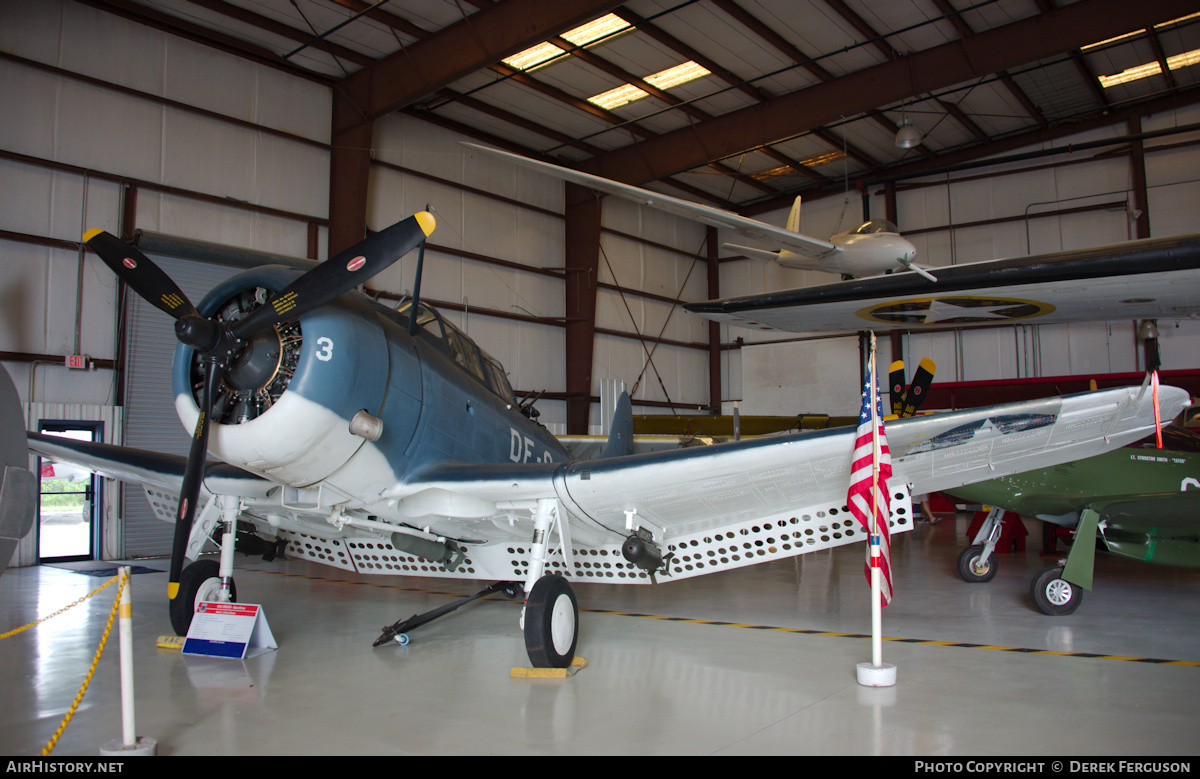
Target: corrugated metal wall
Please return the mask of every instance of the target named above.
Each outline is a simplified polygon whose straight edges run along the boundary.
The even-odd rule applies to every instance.
[[[186,456],[190,450],[191,432],[184,428],[176,413],[171,382],[171,364],[177,342],[171,317],[133,295],[127,337],[128,355],[125,378],[125,446]],[[125,490],[122,511],[124,522],[124,557],[132,557],[165,555],[170,554],[173,526],[155,518],[142,489],[131,487]],[[196,305],[212,287],[236,273],[238,269],[174,258],[151,257],[173,280]]]

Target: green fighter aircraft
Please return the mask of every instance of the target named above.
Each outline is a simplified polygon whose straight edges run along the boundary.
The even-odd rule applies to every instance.
[[[993,551],[1007,511],[1074,530],[1074,540],[1065,559],[1039,572],[1030,586],[1034,605],[1046,615],[1067,615],[1079,608],[1083,589],[1091,590],[1097,537],[1111,554],[1145,562],[1182,567],[1200,567],[1200,433],[1171,424],[1162,431],[1162,449],[1157,446],[1156,437],[1086,459],[955,488],[952,493],[956,498],[992,507],[980,530],[958,558],[958,574],[968,582],[989,582],[996,574],[998,561]]]

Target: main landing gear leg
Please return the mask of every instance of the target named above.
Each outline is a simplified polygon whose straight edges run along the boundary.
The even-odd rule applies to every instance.
[[[533,666],[537,668],[567,668],[574,658],[578,634],[578,609],[574,594],[566,579],[558,575],[543,575],[549,546],[550,533],[556,520],[561,524],[563,520],[558,513],[557,501],[553,499],[539,499],[533,516],[535,529],[532,543],[530,565],[526,585],[528,595],[521,619],[528,655]],[[560,538],[564,534],[560,527]]]
[[[181,571],[179,592],[169,605],[169,613],[173,629],[181,636],[186,635],[198,604],[202,602],[237,603],[236,586],[232,577],[236,521],[239,510],[239,501],[237,496],[222,496],[215,497],[215,502],[220,512],[224,530],[221,539],[220,564],[210,559],[199,560],[188,565]],[[197,553],[217,520],[210,514],[211,505],[206,507],[199,520],[194,524],[189,545],[189,557]]]
[[[960,577],[965,581],[971,583],[987,582],[994,578],[998,569],[998,561],[993,551],[999,539],[1003,526],[1004,509],[992,508],[969,547],[963,550],[958,559],[957,566]]]

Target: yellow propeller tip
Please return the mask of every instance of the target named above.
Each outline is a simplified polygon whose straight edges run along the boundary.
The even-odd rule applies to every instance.
[[[102,229],[97,228],[93,228],[85,232],[83,236],[83,242],[90,242],[95,236],[104,232]]]
[[[170,600],[174,600],[178,594],[179,588],[179,584],[175,582],[168,582],[168,595]]]
[[[436,227],[436,220],[433,215],[426,211],[425,210],[414,215],[419,225],[426,236],[430,236]]]
[[[889,371],[895,371],[904,367],[903,360],[896,360],[891,363],[889,367]]]

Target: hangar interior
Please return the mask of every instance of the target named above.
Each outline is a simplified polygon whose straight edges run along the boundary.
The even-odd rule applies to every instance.
[[[638,414],[855,414],[863,368],[859,335],[779,334],[713,324],[680,309],[685,302],[836,282],[832,274],[788,269],[730,253],[719,230],[473,153],[463,142],[494,146],[784,225],[795,197],[802,196],[800,231],[823,238],[875,217],[893,221],[932,267],[1196,232],[1200,190],[1200,92],[1195,90],[1200,28],[1195,2],[1117,3],[1106,0],[911,0],[880,5],[852,0],[498,0],[45,0],[0,2],[0,248],[4,270],[0,360],[13,378],[31,430],[55,423],[125,446],[186,455],[191,434],[177,419],[168,376],[175,342],[169,318],[130,293],[79,237],[93,227],[133,239],[194,299],[240,269],[234,255],[320,260],[426,207],[438,220],[426,252],[422,297],[502,364],[518,397],[536,399],[541,421],[555,435],[601,432],[601,382],[624,382]],[[235,753],[833,752],[903,754],[1189,753],[1196,717],[1185,704],[1196,670],[1195,580],[1188,572],[1125,564],[1109,566],[1082,612],[1053,624],[1030,608],[1019,590],[1040,564],[1034,543],[985,588],[963,583],[952,574],[966,524],[959,518],[898,537],[898,572],[910,595],[888,607],[888,635],[993,647],[989,650],[898,643],[899,690],[855,690],[852,658],[867,610],[858,545],[658,587],[588,586],[580,598],[593,665],[560,684],[520,685],[505,674],[522,659],[510,607],[487,602],[429,629],[437,658],[414,646],[385,654],[342,632],[438,605],[446,582],[375,577],[370,591],[310,563],[249,564],[240,585],[268,606],[282,651],[225,675],[143,646],[148,716],[165,726],[164,751]],[[880,340],[880,361],[934,359],[940,383],[1140,374],[1147,367],[1136,322],[1113,312],[1107,321],[908,332]],[[89,585],[92,578],[38,564],[51,560],[151,560],[170,551],[171,525],[156,520],[141,491],[106,480],[94,497],[87,549],[48,553],[36,531],[20,541],[0,590],[21,625]],[[74,673],[62,667],[89,653],[105,619],[98,605],[95,613],[24,646],[0,645],[21,702],[6,713],[5,751],[28,754],[68,705]],[[1157,321],[1162,368],[1193,379],[1200,371],[1199,307]],[[88,754],[118,693],[109,678],[90,694],[62,749]],[[154,574],[136,577],[140,640],[164,632],[165,614]],[[367,282],[380,300],[400,302],[413,288],[415,252]],[[347,729],[315,735],[314,722],[329,720],[328,664],[362,700],[335,709]],[[911,123],[921,140],[901,149],[894,137]],[[706,620],[810,632],[752,632]],[[865,715],[875,730],[860,744],[851,733]],[[636,619],[629,612],[697,620],[700,624]]]

